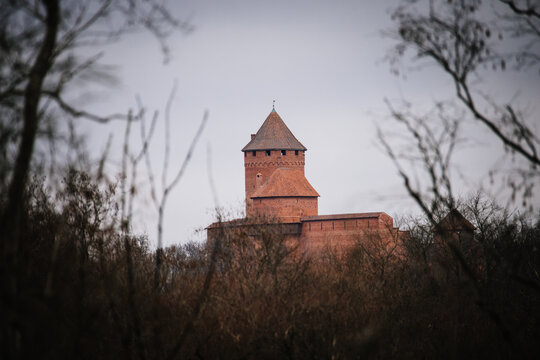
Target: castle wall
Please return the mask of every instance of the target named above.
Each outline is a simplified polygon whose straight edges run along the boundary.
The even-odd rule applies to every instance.
[[[356,218],[349,216],[345,219],[323,219],[333,215],[320,217],[324,218],[319,220],[303,220],[292,222],[293,218],[288,221],[281,219],[279,223],[252,225],[233,222],[223,224],[230,236],[240,235],[246,232],[255,238],[267,227],[269,232],[276,231],[284,237],[285,243],[298,251],[298,255],[305,255],[316,258],[330,254],[341,256],[353,249],[360,246],[365,249],[382,255],[391,254],[398,257],[404,255],[403,241],[407,233],[391,226],[393,221],[391,217],[383,213],[375,217],[360,217]],[[219,234],[219,228],[212,226],[208,228],[208,239],[212,239]]]
[[[279,198],[259,198],[253,199],[252,206],[252,212],[254,215],[261,214],[278,218],[284,222],[300,222],[300,217],[307,216],[314,216],[318,215],[318,199],[315,197],[283,197]]]
[[[329,251],[339,254],[343,254],[348,250],[356,246],[360,243],[364,246],[373,247],[378,247],[382,250],[389,250],[397,244],[402,237],[404,232],[400,231],[393,227],[393,219],[386,214],[382,214],[376,218],[338,219],[327,219],[311,221],[302,221],[301,234],[299,238],[300,245],[304,252],[311,255],[322,254]]]
[[[260,150],[256,151],[244,151],[245,178],[246,210],[246,215],[251,216],[255,215],[252,209],[253,205],[251,197],[253,193],[257,190],[257,184],[262,185],[272,174],[278,167],[291,168],[299,168],[304,174],[305,156],[305,151],[286,150],[286,154],[282,155],[281,150],[269,150],[270,155],[267,155],[267,150]],[[257,174],[261,175],[257,180]]]

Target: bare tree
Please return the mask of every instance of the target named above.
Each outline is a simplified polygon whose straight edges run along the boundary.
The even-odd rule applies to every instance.
[[[400,175],[409,194],[420,207],[433,226],[450,210],[456,207],[456,201],[451,180],[452,166],[452,157],[456,147],[459,143],[460,114],[455,112],[451,105],[442,103],[436,104],[435,109],[421,116],[413,113],[409,105],[399,111],[391,104],[387,102],[392,115],[399,125],[404,127],[406,131],[401,133],[401,141],[396,149],[395,140],[392,146],[388,140],[389,134],[378,128],[378,138],[388,155],[394,163]],[[408,174],[412,168],[414,174]]]
[[[168,176],[170,157],[170,132],[171,110],[177,89],[175,84],[167,100],[164,115],[164,143],[165,149],[163,163],[161,170],[161,186],[157,187],[150,155],[153,136],[160,113],[155,110],[151,115],[150,126],[147,131],[147,110],[138,97],[137,102],[138,108],[135,115],[130,109],[127,118],[124,137],[121,166],[120,187],[121,228],[125,252],[127,285],[129,291],[128,302],[135,342],[139,356],[144,359],[148,346],[142,338],[142,327],[140,317],[140,310],[135,302],[135,274],[133,269],[132,248],[130,236],[132,230],[131,225],[133,221],[133,205],[140,192],[138,178],[138,172],[141,161],[145,161],[150,197],[158,215],[157,228],[157,247],[154,254],[153,269],[153,300],[151,308],[154,320],[151,324],[153,341],[153,349],[151,353],[155,356],[174,358],[181,349],[197,318],[202,310],[215,270],[215,260],[219,243],[215,244],[211,253],[207,273],[198,300],[191,316],[174,345],[171,349],[166,349],[161,338],[163,329],[166,324],[159,319],[159,307],[160,299],[166,291],[164,287],[168,275],[167,271],[162,272],[163,262],[166,257],[162,246],[164,227],[163,223],[168,197],[178,185],[185,172],[208,120],[208,111],[205,111],[197,131],[194,136],[185,157],[173,179],[169,181]],[[136,121],[140,126],[141,148],[134,152],[130,146],[132,134],[132,125]]]
[[[391,13],[395,26],[387,34],[397,41],[388,57],[394,71],[398,71],[399,65],[412,54],[412,61],[432,65],[443,73],[454,84],[454,98],[435,104],[435,111],[426,115],[413,111],[411,105],[399,106],[388,102],[391,116],[404,131],[406,141],[399,146],[389,140],[388,134],[379,129],[379,137],[387,153],[394,162],[409,194],[421,208],[434,229],[442,216],[457,207],[451,174],[454,169],[452,155],[457,145],[465,139],[458,129],[464,121],[475,121],[497,140],[508,155],[509,173],[491,172],[492,178],[502,179],[510,190],[512,199],[520,199],[524,208],[533,209],[533,190],[540,177],[539,137],[535,129],[535,119],[520,108],[516,101],[501,101],[484,92],[482,80],[490,79],[505,71],[533,73],[540,70],[540,15],[537,2],[529,1],[500,0],[496,2],[483,2],[479,0],[458,0],[452,1],[405,1]],[[453,263],[465,273],[474,291],[474,302],[498,328],[503,337],[517,355],[521,350],[500,312],[493,309],[492,302],[463,251],[449,235],[441,237],[443,246],[448,248]]]
[[[11,137],[2,141],[3,151],[6,156],[2,161],[7,171],[4,176],[10,176],[7,201],[2,212],[2,224],[9,238],[16,227],[22,191],[25,186],[38,130],[46,119],[63,117],[84,118],[99,122],[107,122],[114,119],[125,119],[126,115],[121,114],[101,115],[78,108],[69,101],[73,83],[86,79],[97,81],[110,75],[103,72],[98,62],[102,54],[99,46],[117,41],[125,34],[146,28],[159,40],[166,57],[168,52],[166,39],[172,29],[189,29],[189,25],[175,19],[162,4],[152,1],[119,1],[105,0],[89,3],[74,1],[45,0],[36,2],[28,1],[6,2],[0,11],[0,43],[2,47],[0,89],[0,112],[2,116],[2,126]],[[96,55],[81,59],[77,50],[89,46],[95,46]],[[10,167],[5,164],[10,162],[7,147],[11,146],[14,159]]]
[[[17,303],[18,285],[17,279],[19,258],[21,222],[24,190],[26,186],[38,132],[47,120],[58,118],[87,119],[103,123],[116,119],[127,119],[123,114],[102,115],[77,108],[70,100],[73,84],[86,78],[98,80],[108,76],[101,71],[98,62],[101,56],[100,46],[117,41],[125,34],[145,29],[151,32],[159,42],[166,58],[168,51],[166,40],[171,31],[179,29],[190,30],[189,25],[174,18],[161,2],[153,1],[127,0],[123,1],[107,0],[84,2],[72,0],[55,0],[27,1],[3,1],[0,12],[0,119],[2,134],[0,141],[2,170],[7,196],[0,204],[0,226],[2,230],[0,237],[0,276],[4,306],[10,310]],[[6,336],[11,339],[10,349],[17,353],[16,339],[18,330],[8,323]],[[95,46],[96,55],[82,58],[77,50],[87,46]]]
[[[459,0],[453,1],[405,2],[391,13],[396,26],[388,34],[398,42],[388,55],[394,71],[409,54],[413,54],[413,62],[427,60],[451,80],[455,89],[455,99],[450,101],[447,110],[457,107],[463,111],[462,119],[477,121],[500,142],[502,148],[511,155],[509,161],[512,168],[510,174],[498,173],[496,168],[490,173],[504,180],[512,192],[512,199],[521,198],[523,206],[532,208],[533,189],[540,176],[540,158],[538,154],[540,140],[534,126],[535,119],[520,108],[517,103],[510,101],[499,101],[483,92],[481,80],[494,77],[503,71],[527,72],[532,74],[532,70],[540,70],[540,17],[537,3],[533,1],[501,1],[484,3],[478,0]],[[439,119],[443,131],[452,134],[454,129],[452,123],[445,122],[447,117],[444,113],[427,121],[417,114],[389,104],[392,117],[402,124],[421,146],[418,136],[421,129],[426,129],[425,124],[432,127]],[[419,149],[423,154],[424,166],[429,173],[435,167],[447,172],[449,168],[444,158],[435,159],[440,148],[436,143]],[[432,183],[431,193],[442,201],[439,189],[446,189],[445,203],[451,208],[453,204],[448,179],[443,176],[437,179],[430,175]],[[406,174],[400,171],[409,192],[422,207],[426,211],[419,198],[418,189],[410,188]],[[395,161],[397,152],[389,148],[385,142],[387,150]]]

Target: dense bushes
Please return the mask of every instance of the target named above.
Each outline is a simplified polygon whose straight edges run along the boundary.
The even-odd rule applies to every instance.
[[[2,346],[2,357],[43,358],[141,358],[264,358],[520,358],[535,357],[539,352],[537,341],[540,330],[539,252],[540,225],[513,219],[502,211],[487,215],[473,202],[465,209],[477,227],[476,239],[481,249],[481,265],[474,277],[439,276],[430,251],[435,241],[421,224],[413,222],[404,249],[406,256],[388,257],[381,249],[361,243],[346,256],[337,256],[330,251],[319,258],[306,258],[281,235],[278,227],[253,227],[244,232],[222,229],[211,285],[202,294],[210,265],[212,245],[188,244],[164,249],[159,281],[154,283],[155,257],[145,237],[130,235],[122,221],[115,186],[99,187],[84,174],[73,172],[66,178],[64,189],[54,196],[37,180],[27,190],[21,248],[14,302],[4,300],[2,308],[7,320],[1,334],[4,345],[14,343],[19,347]],[[442,263],[464,266],[451,257]]]

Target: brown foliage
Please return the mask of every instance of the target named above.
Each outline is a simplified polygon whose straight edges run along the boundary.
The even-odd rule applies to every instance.
[[[539,330],[538,253],[539,225],[513,221],[502,212],[484,218],[477,202],[469,208],[483,222],[474,240],[481,248],[482,268],[474,285],[466,278],[443,277],[434,272],[433,238],[420,223],[413,224],[404,252],[397,255],[393,247],[378,244],[376,237],[362,241],[346,255],[338,257],[330,252],[319,259],[305,258],[289,243],[277,224],[261,225],[261,218],[239,231],[224,227],[220,233],[221,245],[214,264],[215,273],[204,297],[200,297],[211,262],[209,255],[212,246],[189,244],[164,249],[159,291],[155,293],[153,276],[155,257],[143,238],[121,232],[114,186],[103,188],[93,183],[86,175],[73,172],[65,180],[65,189],[54,198],[39,181],[33,181],[26,194],[23,261],[19,266],[19,301],[11,308],[4,308],[4,314],[12,314],[20,334],[20,355],[24,358],[406,358],[514,358],[533,357],[539,350],[535,340]],[[126,239],[130,249],[132,287],[129,283]],[[450,254],[441,264],[460,266]],[[500,321],[509,334],[503,334],[496,321]],[[6,359],[12,355],[2,346]],[[178,346],[181,333],[186,339]]]

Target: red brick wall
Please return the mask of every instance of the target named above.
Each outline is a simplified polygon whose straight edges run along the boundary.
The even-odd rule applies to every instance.
[[[302,232],[299,240],[302,248],[306,253],[314,255],[318,254],[322,254],[329,249],[341,254],[355,246],[360,241],[365,244],[390,248],[394,246],[400,239],[403,233],[392,227],[392,218],[388,216],[384,217],[382,215],[378,218],[351,219],[337,220],[328,220],[306,221],[302,223]]]
[[[320,220],[303,222],[302,233],[320,232],[323,231],[344,231],[348,233],[355,232],[359,230],[378,229],[384,226],[378,218],[359,218],[361,219],[328,220]]]
[[[266,198],[254,199],[252,203],[252,214],[262,214],[279,218],[285,222],[299,222],[301,216],[311,216],[318,215],[318,201],[317,197],[293,197],[289,198]]]
[[[327,255],[329,251],[334,254],[341,256],[360,244],[367,249],[381,253],[393,254],[394,258],[405,256],[405,249],[402,242],[407,238],[408,233],[392,227],[388,227],[387,221],[393,219],[389,216],[385,218],[367,218],[339,220],[328,220],[306,221],[299,223],[290,223],[299,221],[297,217],[281,218],[282,222],[293,228],[287,228],[284,234],[287,244],[298,250],[299,255],[305,254],[316,258]],[[208,236],[209,240],[218,234],[218,228],[208,228]],[[232,226],[233,231],[242,232],[243,226]],[[280,209],[283,207],[277,207],[270,203],[270,209]],[[264,204],[264,200],[274,200],[272,199],[262,199],[261,204]],[[306,199],[308,204],[310,199]],[[292,198],[287,200],[296,200]]]
[[[245,179],[246,209],[246,216],[253,216],[252,205],[251,195],[257,190],[257,174],[261,174],[261,183],[263,185],[277,167],[298,168],[304,170],[305,160],[305,151],[298,151],[298,155],[295,155],[295,150],[287,150],[285,155],[281,155],[281,150],[270,150],[270,156],[266,156],[266,151],[262,150],[263,151],[256,151],[256,157],[251,150],[244,153]]]

